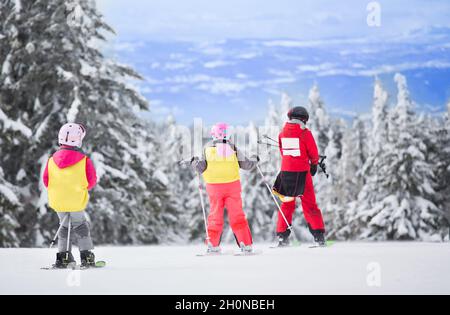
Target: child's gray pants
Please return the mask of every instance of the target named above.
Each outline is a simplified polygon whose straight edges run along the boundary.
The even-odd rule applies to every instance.
[[[67,241],[68,233],[69,217],[70,215],[71,226],[70,241],[69,247],[69,251],[71,251],[73,241],[74,243],[75,238],[80,251],[85,251],[94,249],[94,248],[90,233],[90,225],[86,218],[84,211],[79,212],[59,212],[58,216],[60,220],[60,224],[64,221],[63,226],[58,236],[58,252],[67,252]]]

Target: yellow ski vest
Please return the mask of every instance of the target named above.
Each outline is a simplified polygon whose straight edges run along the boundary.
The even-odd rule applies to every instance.
[[[203,175],[204,180],[208,184],[220,184],[231,183],[240,180],[240,175],[239,171],[240,169],[238,160],[236,152],[228,157],[219,157],[217,152],[217,148],[215,147],[209,147],[205,149],[205,156],[207,163],[207,168]]]
[[[77,212],[85,210],[89,200],[88,185],[88,181],[86,177],[86,156],[82,160],[75,164],[66,168],[60,169],[51,157],[48,164],[48,172],[49,176],[48,191],[49,206],[57,212]]]

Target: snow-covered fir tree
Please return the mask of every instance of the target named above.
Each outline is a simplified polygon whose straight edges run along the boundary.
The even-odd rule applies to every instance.
[[[312,132],[316,140],[319,151],[319,153],[323,154],[328,146],[329,138],[330,118],[326,110],[324,102],[321,98],[319,86],[316,84],[309,90],[309,100],[308,107],[310,116],[310,120],[308,123],[308,127]]]
[[[339,231],[342,227],[347,225],[347,206],[356,200],[365,182],[362,172],[362,168],[366,160],[368,147],[367,127],[362,117],[357,116],[353,121],[352,127],[345,130],[342,141],[342,155],[337,166],[333,165],[335,177],[333,183],[329,188],[335,191],[332,195],[335,203],[330,203],[330,199],[326,196],[327,203],[326,206],[325,218],[330,238],[336,238]],[[319,191],[318,193],[323,196],[323,192]]]
[[[356,234],[361,232],[365,227],[366,222],[361,223],[359,219],[360,211],[364,212],[369,209],[360,206],[360,200],[361,196],[371,195],[370,190],[372,187],[377,188],[377,179],[371,177],[379,173],[377,169],[383,162],[379,160],[384,151],[383,145],[387,142],[388,101],[389,97],[380,80],[376,77],[374,87],[373,102],[371,120],[371,129],[367,132],[370,136],[368,140],[368,149],[366,152],[366,159],[358,174],[360,178],[364,179],[364,186],[362,186],[360,191],[354,191],[353,199],[349,200],[347,204],[342,206],[337,209],[336,216],[341,220],[337,220],[332,228],[332,236],[342,239],[347,239],[352,237],[357,238]],[[345,150],[343,159],[342,170],[345,174],[343,178],[343,185],[349,184],[345,178],[352,175],[346,172],[346,168],[350,166],[348,159],[353,152]],[[349,142],[346,148],[356,145]],[[351,186],[346,186],[351,193]],[[365,205],[369,206],[363,199],[362,201]]]
[[[352,203],[348,212],[349,224],[342,232],[353,238],[380,240],[398,239],[403,240],[413,239],[430,240],[441,240],[443,236],[437,215],[439,211],[437,207],[433,202],[433,177],[432,168],[426,159],[427,148],[422,134],[420,130],[426,126],[419,125],[412,101],[407,87],[406,78],[400,74],[395,74],[395,80],[398,89],[397,104],[389,113],[387,124],[387,140],[377,145],[381,148],[376,154],[372,151],[370,156],[366,163],[371,163],[370,167],[365,167],[367,181],[356,202]],[[375,96],[379,93],[376,87]],[[377,105],[377,97],[375,97],[375,105]]]
[[[170,180],[176,181],[170,190],[175,204],[179,205],[179,218],[176,229],[182,229],[185,236],[184,242],[188,241],[195,242],[203,242],[206,238],[205,224],[200,196],[202,197],[204,204],[206,216],[210,210],[208,197],[205,184],[201,175],[196,173],[190,166],[190,161],[192,157],[201,157],[203,153],[203,147],[210,139],[209,129],[201,124],[196,123],[190,128],[180,125],[176,125],[174,119],[170,118],[164,125],[165,130],[160,133],[168,139],[166,145],[171,157],[166,158],[172,170],[168,171]]]
[[[91,0],[22,0],[20,10],[16,10],[3,20],[1,34],[6,35],[7,46],[2,45],[1,55],[2,73],[0,89],[1,110],[8,119],[10,136],[1,139],[12,143],[2,147],[2,165],[5,177],[11,184],[20,188],[19,220],[21,233],[21,245],[39,245],[45,239],[52,237],[57,227],[57,218],[46,206],[46,192],[39,183],[41,170],[50,154],[57,149],[55,141],[59,127],[68,121],[76,121],[87,125],[88,133],[84,149],[92,158],[98,170],[99,184],[92,196],[88,212],[95,223],[93,234],[97,243],[157,243],[163,234],[157,227],[165,226],[165,220],[160,215],[161,209],[170,210],[167,188],[153,173],[157,166],[149,151],[158,150],[153,134],[148,131],[148,126],[136,117],[135,111],[147,109],[147,101],[126,83],[131,79],[140,79],[139,75],[129,68],[105,59],[95,43],[104,39],[104,34],[113,31],[104,21]],[[1,0],[2,7],[12,6],[10,1]]]
[[[374,88],[374,101],[372,109],[372,128],[370,140],[370,147],[371,152],[376,152],[380,150],[382,145],[386,140],[388,129],[387,121],[388,111],[388,104],[389,96],[387,92],[383,87],[381,80],[376,77]]]
[[[342,176],[340,167],[342,154],[343,140],[344,135],[347,128],[346,122],[342,119],[329,119],[330,124],[328,132],[328,145],[327,145],[323,155],[327,156],[326,160],[327,170],[330,176],[328,180],[319,173],[316,180],[319,183],[317,188],[320,192],[322,196],[325,195],[327,199],[327,204],[322,207],[327,207],[341,203],[341,201],[343,194],[341,183]]]
[[[308,106],[310,119],[307,125],[308,128],[312,133],[315,139],[320,155],[327,155],[327,165],[329,166],[340,158],[341,150],[342,150],[340,140],[342,137],[342,129],[345,125],[342,120],[336,121],[332,121],[326,109],[325,103],[323,101],[320,94],[320,89],[316,83],[309,91],[309,102]],[[324,186],[328,186],[328,182],[325,177],[317,176],[314,179],[316,190],[325,190]],[[337,165],[332,166],[337,170]]]
[[[324,217],[326,225],[334,224],[334,214],[337,210],[336,198],[340,195],[337,189],[341,189],[339,182],[339,162],[342,151],[342,139],[345,128],[345,122],[341,119],[331,119],[329,115],[325,104],[321,97],[318,84],[314,84],[314,86],[310,89],[308,99],[309,99],[308,110],[309,108],[310,119],[307,125],[311,131],[316,141],[319,152],[319,154],[327,156],[325,163],[327,166],[327,171],[330,175],[329,179],[323,175],[321,169],[313,179],[318,205],[324,213]]]
[[[264,241],[271,241],[274,236],[274,222],[277,209],[264,183],[261,175],[256,168],[250,172],[242,172],[243,205],[253,233],[255,240]],[[262,138],[260,131],[252,122],[248,127],[248,131],[250,143],[249,152],[255,154],[259,151],[261,160],[260,167],[269,183],[272,184],[274,171],[272,163],[277,163],[278,159],[275,156],[279,153],[271,147],[257,144],[258,139]],[[266,131],[264,127],[261,131],[264,135]],[[270,142],[267,139],[263,142]],[[275,114],[272,111],[271,116]],[[275,109],[275,106],[270,109]]]
[[[443,157],[440,162],[441,162],[441,168],[443,171],[442,175],[438,174],[438,178],[440,179],[440,186],[443,190],[439,192],[443,196],[442,207],[446,217],[448,225],[450,226],[450,163],[446,163],[450,160],[450,102],[448,102],[447,107],[447,112],[444,118],[444,124],[445,128],[443,137],[442,146],[441,145]]]
[[[0,5],[0,188],[0,210],[1,214],[0,223],[0,246],[18,246],[32,228],[27,224],[20,224],[28,221],[28,215],[24,210],[20,196],[27,192],[27,187],[19,187],[18,183],[26,180],[23,157],[27,155],[32,137],[32,130],[28,127],[29,113],[27,112],[28,106],[19,100],[26,97],[24,87],[16,83],[15,62],[14,57],[19,54],[24,48],[25,33],[20,30],[19,8],[15,6],[16,1],[1,0]],[[18,69],[22,76],[26,68],[22,67]]]
[[[442,213],[442,214],[445,219],[445,224],[450,227],[450,146],[450,101],[447,105],[447,110],[441,119],[429,119],[427,123],[433,127],[428,137],[429,141],[428,147],[430,148],[428,154],[428,159],[433,167],[436,179],[435,188],[436,192],[435,196],[435,200]]]
[[[20,240],[19,236],[17,232],[20,227],[20,225],[16,216],[19,209],[19,199],[17,193],[17,188],[10,184],[4,177],[4,173],[2,168],[0,168],[0,247],[16,247],[20,245]],[[2,144],[0,140],[0,147]]]
[[[158,134],[161,150],[153,153],[161,163],[160,169],[157,174],[165,180],[170,194],[169,198],[172,206],[176,212],[173,216],[177,218],[175,224],[167,226],[169,234],[173,235],[177,242],[185,242],[190,240],[191,238],[196,239],[204,237],[203,217],[198,194],[197,178],[189,165],[189,161],[192,155],[191,150],[192,142],[190,129],[184,126],[178,125],[174,117],[171,115],[162,123],[158,123],[156,128],[159,130]],[[198,222],[198,227],[191,223]]]
[[[362,175],[362,169],[367,158],[368,144],[367,128],[364,119],[359,116],[354,118],[352,125],[352,127],[347,129],[342,140],[342,155],[339,169],[340,183],[341,189],[346,193],[341,193],[340,205],[344,205],[356,199],[364,184],[364,178]]]

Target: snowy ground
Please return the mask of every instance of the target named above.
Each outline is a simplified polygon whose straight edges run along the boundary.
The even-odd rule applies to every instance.
[[[310,249],[306,246],[281,250],[270,249],[266,244],[258,246],[265,251],[262,256],[248,257],[223,256],[219,257],[195,257],[203,248],[199,246],[185,247],[103,247],[96,250],[97,256],[108,261],[109,265],[105,269],[82,271],[41,271],[40,267],[51,264],[54,258],[55,250],[37,249],[0,249],[0,294],[157,294],[186,295],[209,294],[218,295],[241,294],[414,294],[450,294],[450,244],[406,243],[338,243],[332,247],[324,249]]]

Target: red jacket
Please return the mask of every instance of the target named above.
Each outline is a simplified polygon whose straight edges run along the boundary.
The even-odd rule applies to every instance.
[[[317,165],[319,162],[319,155],[317,146],[314,138],[310,130],[306,129],[302,129],[300,125],[295,123],[291,123],[287,122],[279,136],[279,144],[282,157],[282,171],[289,172],[304,172],[309,171],[311,165]]]
[[[57,166],[61,169],[69,167],[81,161],[85,156],[84,154],[78,151],[74,150],[69,147],[64,147],[64,146],[53,155],[53,159]],[[88,157],[86,160],[86,178],[88,182],[88,191],[95,187],[97,180],[96,172],[93,163]],[[49,180],[48,169],[48,161],[43,175],[43,181],[45,186],[48,187]]]

